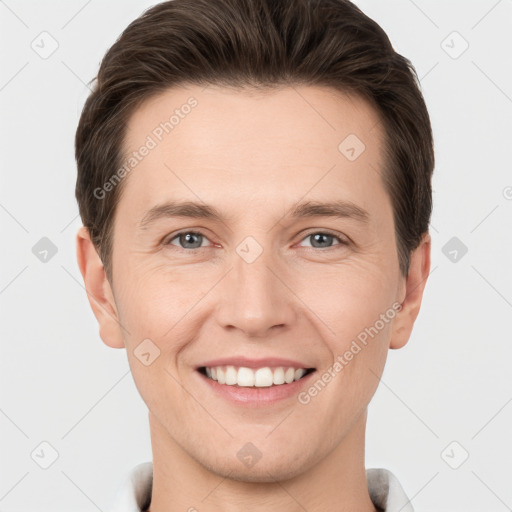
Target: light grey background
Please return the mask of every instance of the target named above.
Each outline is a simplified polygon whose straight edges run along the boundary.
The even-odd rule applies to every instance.
[[[511,355],[512,281],[512,167],[510,161],[512,141],[512,0],[385,0],[360,0],[355,2],[387,31],[396,49],[412,60],[419,74],[433,123],[437,162],[434,179],[433,252],[432,272],[425,293],[423,307],[409,343],[403,349],[390,352],[386,369],[369,410],[366,467],[386,467],[396,474],[418,512],[499,512],[511,509],[512,409]],[[106,511],[113,491],[127,470],[151,457],[146,408],[132,382],[125,351],[107,348],[100,340],[75,259],[74,236],[80,224],[74,193],[76,172],[73,143],[80,111],[89,91],[86,84],[95,76],[102,56],[130,21],[156,2],[142,1],[66,1],[0,0],[1,64],[0,68],[1,148],[0,218],[2,233],[0,276],[1,337],[0,396],[0,511]],[[51,240],[58,252],[43,262],[31,250],[43,236]],[[40,466],[52,462],[52,448],[40,444],[47,441],[59,455],[47,470]],[[52,49],[52,38],[59,46],[47,59],[39,55]],[[469,249],[463,256],[461,243]]]

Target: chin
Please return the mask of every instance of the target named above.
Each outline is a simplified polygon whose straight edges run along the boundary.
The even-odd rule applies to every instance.
[[[313,465],[313,461],[308,462],[303,452],[300,457],[288,452],[286,457],[275,451],[271,457],[265,457],[262,453],[261,458],[252,465],[243,463],[237,456],[228,459],[217,456],[211,462],[202,460],[197,461],[211,472],[221,477],[241,482],[254,483],[274,483],[277,481],[285,481],[300,475]]]

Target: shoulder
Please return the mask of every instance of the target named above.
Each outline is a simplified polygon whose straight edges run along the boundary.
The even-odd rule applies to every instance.
[[[398,509],[402,512],[415,512],[410,501],[396,476],[390,470],[383,468],[370,468],[366,470],[367,482],[370,496],[375,506],[384,512],[391,512]]]
[[[153,466],[151,461],[140,463],[124,474],[121,482],[118,486],[113,495],[111,502],[110,512],[142,512],[149,506],[151,498],[153,473]]]

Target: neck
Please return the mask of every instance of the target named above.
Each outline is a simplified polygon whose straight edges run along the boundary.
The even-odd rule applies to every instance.
[[[250,482],[231,479],[215,473],[214,468],[207,468],[194,459],[176,443],[158,420],[150,412],[150,427],[153,456],[153,481],[151,505],[147,512],[235,512],[242,510],[249,512],[266,512],[271,509],[283,512],[296,512],[298,508],[312,512],[318,512],[327,510],[339,512],[376,512],[368,491],[364,461],[366,409],[336,448],[303,473],[287,480],[268,482]]]

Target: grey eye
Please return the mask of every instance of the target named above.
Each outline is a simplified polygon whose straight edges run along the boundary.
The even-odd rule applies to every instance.
[[[311,240],[311,247],[318,248],[328,248],[332,246],[338,244],[332,244],[333,240],[338,240],[338,242],[342,244],[343,242],[340,238],[334,235],[328,233],[318,232],[316,233],[312,233],[306,236],[303,240]]]
[[[205,238],[202,234],[194,232],[184,232],[177,235],[168,242],[169,244],[178,245],[173,243],[173,239],[174,240],[178,239],[180,247],[186,249],[193,249],[201,247],[203,242]]]

